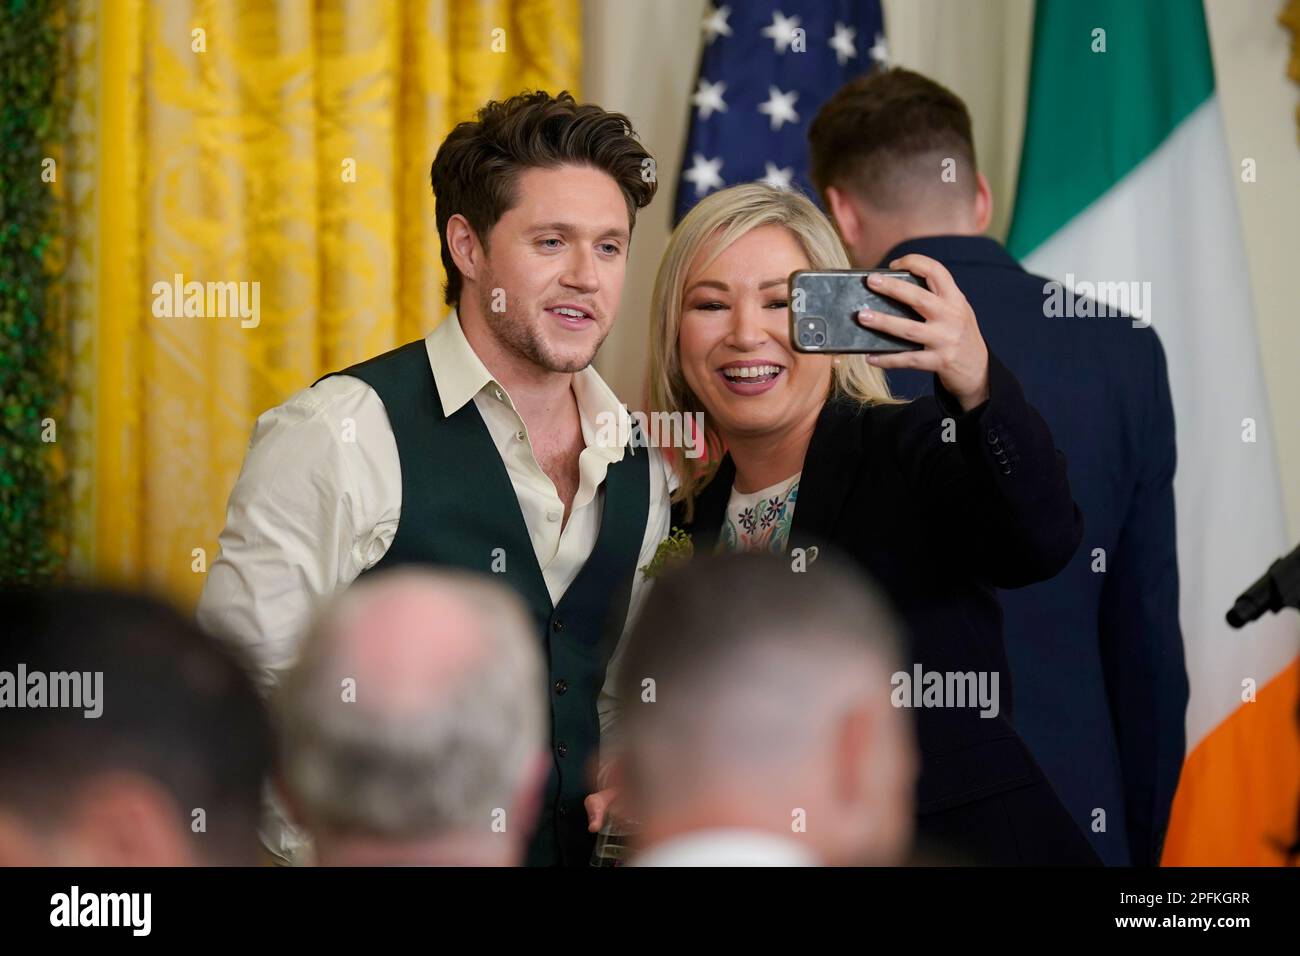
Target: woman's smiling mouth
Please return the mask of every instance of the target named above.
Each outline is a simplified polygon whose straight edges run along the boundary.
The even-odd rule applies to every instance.
[[[771,389],[785,371],[785,367],[771,362],[751,361],[729,363],[718,369],[717,373],[727,388],[735,394],[749,396],[760,394]]]

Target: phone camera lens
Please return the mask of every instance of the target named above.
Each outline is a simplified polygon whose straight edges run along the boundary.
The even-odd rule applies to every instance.
[[[827,339],[825,319],[819,316],[803,317],[798,323],[796,328],[792,326],[792,336],[797,342],[799,348],[808,351],[812,351],[825,346]]]

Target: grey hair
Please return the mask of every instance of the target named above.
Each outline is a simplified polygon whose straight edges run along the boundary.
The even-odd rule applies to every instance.
[[[402,838],[481,828],[487,833],[497,812],[511,807],[535,755],[544,751],[548,724],[544,667],[534,627],[518,595],[485,577],[456,570],[420,571],[403,569],[352,587],[322,616],[277,697],[284,781],[310,828],[338,833]],[[359,690],[356,702],[344,702],[342,640],[349,618],[381,588],[418,587],[472,610],[481,645],[473,662],[446,684],[445,694],[431,692],[427,705],[395,714],[367,688]]]

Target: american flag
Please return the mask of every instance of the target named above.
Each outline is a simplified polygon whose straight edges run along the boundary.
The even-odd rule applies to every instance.
[[[733,0],[732,5],[708,6],[702,25],[703,43],[697,83],[692,99],[691,124],[675,197],[674,224],[709,191],[756,180],[780,187],[798,189],[817,199],[808,175],[807,127],[820,106],[848,79],[888,63],[880,0]]]

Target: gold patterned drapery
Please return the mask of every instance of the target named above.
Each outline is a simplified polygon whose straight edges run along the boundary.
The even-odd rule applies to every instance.
[[[197,599],[255,418],[318,376],[422,335],[442,317],[441,273],[427,170],[448,129],[489,100],[528,88],[579,91],[580,0],[105,0],[70,4],[71,112],[67,150],[69,355],[73,575],[157,589],[188,607]]]

